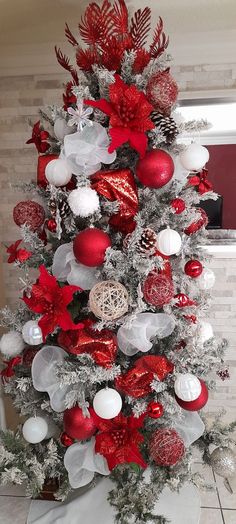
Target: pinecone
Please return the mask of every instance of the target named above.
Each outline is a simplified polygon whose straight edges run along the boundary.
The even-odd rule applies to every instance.
[[[54,198],[50,198],[48,206],[50,212],[52,217],[55,217],[56,216],[57,208],[57,204],[55,199]]]
[[[140,253],[141,254],[145,256],[150,256],[155,253],[157,238],[156,234],[151,228],[147,228],[145,229],[144,229],[141,235],[138,245],[138,249]]]
[[[153,111],[151,114],[151,118],[154,123],[156,127],[158,127],[161,133],[162,134],[163,134],[165,138],[167,143],[171,144],[175,139],[178,134],[178,127],[174,119],[170,116],[165,116],[160,113],[156,112],[158,111]]]
[[[63,220],[67,218],[71,215],[71,210],[69,205],[67,201],[68,200],[63,200],[59,202],[58,203],[58,207],[61,219]]]

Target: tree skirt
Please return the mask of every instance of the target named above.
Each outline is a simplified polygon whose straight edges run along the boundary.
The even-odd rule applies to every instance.
[[[27,524],[87,524],[112,524],[114,521],[114,512],[107,500],[107,495],[113,486],[109,479],[102,479],[96,486],[85,493],[64,504],[56,502],[36,501],[32,501],[30,508]],[[199,524],[200,518],[200,496],[198,490],[191,484],[185,484],[181,489],[179,493],[173,492],[165,488],[156,506],[156,513],[161,514],[170,520],[171,524]]]

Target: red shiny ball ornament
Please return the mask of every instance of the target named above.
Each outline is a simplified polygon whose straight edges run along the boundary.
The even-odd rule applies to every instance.
[[[198,211],[200,212],[201,216],[199,219],[191,224],[186,228],[185,227],[184,233],[189,236],[199,231],[202,227],[207,226],[209,219],[208,221],[208,217],[205,211],[201,208],[199,208]]]
[[[52,218],[47,220],[46,220],[45,224],[47,228],[50,232],[55,233],[57,229],[57,225],[56,221]]]
[[[77,406],[67,409],[64,413],[64,431],[72,438],[79,440],[84,440],[89,439],[93,436],[97,429],[95,421],[95,413],[92,407],[89,408],[90,417],[84,417],[82,409]]]
[[[148,101],[152,104],[155,109],[160,111],[161,113],[168,114],[170,113],[171,108],[176,101],[178,94],[178,86],[175,80],[170,73],[169,68],[164,71],[159,71],[150,76],[147,85],[146,89],[146,93]]]
[[[174,172],[174,163],[170,155],[166,152],[160,149],[156,149],[147,152],[144,157],[138,161],[136,168],[136,173],[139,180],[143,185],[152,188],[160,188],[166,185],[170,181],[173,176]]]
[[[185,307],[196,305],[196,302],[190,299],[186,294],[182,293],[179,293],[174,296],[175,301],[176,299],[175,306],[180,308]]]
[[[144,298],[147,303],[156,307],[162,307],[170,302],[174,295],[174,286],[171,278],[165,275],[152,271],[145,280],[143,284],[143,290],[142,288]]]
[[[152,401],[148,404],[148,408],[147,410],[148,416],[154,419],[158,419],[159,418],[163,415],[164,411],[164,409],[161,403]]]
[[[109,235],[102,230],[95,228],[88,228],[77,234],[74,240],[73,245],[74,254],[77,261],[86,266],[93,267],[99,266],[104,263],[105,257],[106,249],[111,246],[111,241]]]
[[[203,408],[206,404],[208,400],[208,390],[206,385],[205,382],[200,379],[201,387],[202,387],[201,392],[198,398],[192,401],[185,401],[181,399],[175,395],[176,400],[180,407],[188,411],[197,411]]]
[[[186,275],[192,278],[196,278],[200,276],[203,270],[203,267],[200,261],[193,259],[194,260],[190,260],[185,264],[184,269]]]
[[[64,447],[70,447],[73,443],[74,445],[74,439],[69,436],[66,432],[64,432],[60,435],[60,439],[61,443]]]
[[[180,214],[186,209],[186,205],[184,200],[180,198],[176,198],[171,201],[171,206],[175,213],[176,214]]]
[[[188,321],[194,324],[196,324],[197,320],[197,319],[196,315],[184,315],[184,318]]]
[[[149,444],[149,449],[151,457],[157,465],[162,466],[171,466],[177,464],[184,454],[185,450],[184,442],[178,433],[173,429],[167,429],[163,428],[155,431],[152,435]]]
[[[13,212],[13,218],[16,225],[20,226],[27,225],[33,232],[40,228],[43,224],[45,220],[45,212],[42,206],[36,202],[28,200],[29,201],[20,202],[14,207]]]

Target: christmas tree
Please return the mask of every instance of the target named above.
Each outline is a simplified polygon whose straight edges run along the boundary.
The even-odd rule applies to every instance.
[[[35,145],[39,154],[35,191],[41,199],[21,201],[12,211],[22,239],[7,248],[9,262],[23,270],[25,287],[20,305],[14,313],[6,307],[2,312],[2,324],[9,329],[1,339],[0,348],[6,365],[1,373],[6,393],[11,395],[16,408],[24,418],[15,435],[11,431],[1,432],[0,482],[27,483],[27,494],[33,497],[41,492],[46,480],[56,480],[55,498],[65,500],[71,489],[91,484],[107,474],[115,484],[109,499],[116,510],[118,523],[166,522],[165,518],[153,514],[154,504],[165,486],[178,490],[186,480],[201,486],[202,479],[191,471],[192,453],[197,446],[204,460],[226,479],[235,472],[236,466],[231,435],[235,425],[221,426],[220,415],[206,425],[207,415],[198,412],[207,404],[209,390],[214,388],[214,374],[223,377],[223,356],[227,345],[225,340],[216,340],[206,316],[215,274],[208,268],[205,249],[207,217],[200,202],[216,198],[205,167],[209,156],[207,149],[194,141],[187,148],[181,141],[181,133],[204,129],[204,121],[185,123],[177,118],[176,108],[178,87],[170,71],[170,58],[167,52],[168,40],[160,17],[150,37],[151,11],[149,7],[137,11],[130,18],[124,1],[90,3],[80,21],[78,40],[66,25],[66,37],[75,50],[77,67],[56,47],[56,55],[59,63],[71,76],[65,87],[62,105],[40,110],[40,120],[33,125],[32,136],[27,143]],[[31,268],[38,268],[38,280],[32,281]]]

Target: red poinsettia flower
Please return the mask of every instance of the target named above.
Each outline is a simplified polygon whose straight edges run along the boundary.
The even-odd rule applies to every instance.
[[[202,171],[192,176],[188,179],[188,185],[193,186],[195,186],[197,190],[200,194],[204,194],[212,190],[212,183],[207,179],[208,171],[207,169],[203,168]]]
[[[46,141],[49,137],[49,133],[45,130],[41,130],[40,125],[40,121],[39,121],[34,124],[32,132],[32,138],[27,141],[26,144],[29,144],[34,143],[39,153],[45,153],[51,145]]]
[[[146,132],[155,127],[149,116],[153,109],[152,105],[148,102],[144,93],[138,90],[135,85],[128,85],[123,82],[119,75],[115,75],[115,83],[109,85],[109,102],[105,99],[95,100],[84,100],[85,103],[101,110],[110,117],[110,129],[111,143],[108,150],[111,153],[123,144],[129,142],[130,146],[137,150],[141,157],[144,156],[147,146],[147,139]]]
[[[22,363],[22,357],[20,356],[15,356],[17,357],[13,357],[11,360],[7,361],[3,361],[4,364],[6,364],[6,366],[0,373],[2,380],[2,381],[4,384],[7,380],[8,379],[15,375],[15,370],[14,368],[18,365]]]
[[[63,107],[66,112],[68,108],[74,104],[76,104],[77,100],[76,95],[73,94],[72,89],[72,88],[74,85],[72,81],[71,81],[66,84],[66,91],[63,95],[64,106]]]
[[[103,455],[107,460],[109,469],[111,470],[119,464],[134,462],[144,468],[147,466],[140,452],[139,447],[144,440],[144,436],[137,430],[143,426],[143,422],[145,415],[138,418],[132,416],[126,417],[121,413],[116,417],[109,420],[102,419],[98,417],[96,420],[97,426],[100,431],[96,436],[96,440],[95,451]]]
[[[37,281],[32,287],[30,298],[26,296],[22,297],[24,301],[31,310],[42,315],[38,323],[42,331],[44,340],[48,334],[52,333],[57,326],[60,326],[63,331],[74,329],[83,328],[83,324],[74,324],[74,323],[67,309],[68,304],[72,301],[74,292],[81,291],[80,287],[72,285],[67,285],[62,288],[59,285],[55,277],[49,274],[44,265],[41,265],[39,269],[40,273],[39,279]]]
[[[21,263],[26,261],[27,260],[32,256],[32,252],[28,251],[24,249],[18,249],[18,247],[22,241],[21,239],[19,240],[18,240],[7,248],[7,252],[9,255],[8,259],[8,263],[12,263],[17,261]]]

